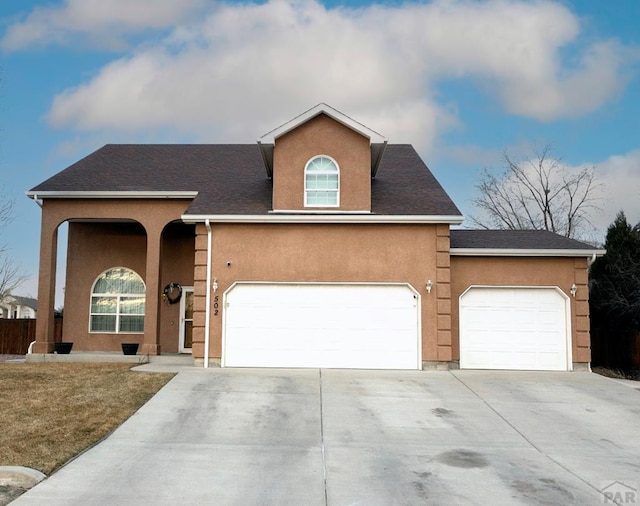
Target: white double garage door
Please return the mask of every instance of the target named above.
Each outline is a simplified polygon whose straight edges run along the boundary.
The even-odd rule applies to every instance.
[[[224,296],[222,365],[230,367],[354,368],[367,369],[420,369],[422,364],[421,343],[421,295],[407,284],[273,283],[247,283],[234,284]],[[570,367],[570,355],[567,300],[556,288],[500,288],[472,287],[460,297],[460,364],[462,368],[493,369],[566,370]]]

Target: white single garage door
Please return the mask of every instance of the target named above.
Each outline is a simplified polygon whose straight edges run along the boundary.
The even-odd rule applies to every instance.
[[[460,297],[460,367],[466,369],[564,370],[571,370],[570,343],[570,333],[566,298],[556,288],[529,288],[471,287]]]
[[[419,369],[421,365],[419,326],[419,296],[408,285],[371,284],[295,284],[237,283],[225,295],[225,305],[222,365],[244,367],[300,367],[400,369]]]

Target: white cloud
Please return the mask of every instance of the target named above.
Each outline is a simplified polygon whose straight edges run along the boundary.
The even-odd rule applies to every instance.
[[[603,42],[592,45],[582,56],[581,65],[574,69],[570,69],[561,76],[559,72],[546,74],[541,67],[539,73],[521,81],[509,82],[505,88],[504,101],[510,112],[546,121],[567,117],[575,117],[593,111],[621,91],[626,83],[626,77],[624,70],[626,49],[614,42]]]
[[[399,141],[428,145],[439,130],[456,122],[451,113],[437,105],[423,86],[419,71],[408,68],[402,57],[396,58],[386,46],[387,37],[379,37],[376,27],[365,27],[362,12],[326,9],[313,1],[296,4],[276,0],[264,5],[223,6],[199,24],[179,27],[162,45],[142,48],[130,57],[113,61],[89,82],[55,97],[48,119],[55,127],[71,126],[84,130],[110,129],[135,131],[168,126],[193,135],[201,141],[249,141],[321,101],[325,101]]]
[[[52,126],[94,131],[104,130],[138,132],[169,128],[203,141],[249,141],[319,102],[328,103],[388,136],[394,142],[411,142],[423,153],[428,151],[438,134],[458,125],[456,110],[438,103],[434,87],[443,79],[461,78],[473,80],[511,113],[544,120],[590,113],[611,98],[624,84],[623,70],[630,50],[613,41],[597,41],[591,45],[575,47],[577,64],[569,65],[563,60],[566,49],[576,42],[580,32],[579,19],[563,5],[547,1],[493,0],[482,2],[467,0],[440,0],[389,7],[374,5],[357,9],[343,7],[329,9],[314,0],[271,0],[263,4],[210,4],[198,21],[182,22],[177,10],[183,0],[167,0],[156,17],[145,21],[142,6],[158,3],[147,0],[133,2],[141,11],[125,8],[124,0],[111,0],[110,7],[123,2],[120,16],[115,8],[91,17],[83,6],[88,0],[67,0],[63,8],[48,10],[70,24],[70,31],[102,31],[121,22],[129,30],[167,25],[173,13],[177,20],[171,34],[161,41],[146,42],[130,54],[107,65],[91,79],[56,96],[47,117]],[[20,27],[25,32],[39,20],[53,32],[65,25],[54,16],[45,23],[44,10],[35,10]],[[54,40],[52,35],[24,37],[26,41]],[[201,6],[197,0],[188,5]]]
[[[603,161],[595,164],[596,174],[601,178],[604,186],[602,208],[602,212],[595,217],[594,222],[598,229],[606,231],[607,227],[612,224],[619,211],[624,211],[629,222],[633,224],[640,223],[640,150],[635,150],[622,155],[614,155]]]
[[[203,7],[205,0],[65,0],[61,6],[36,7],[24,20],[9,27],[0,44],[4,51],[15,51],[34,46],[43,46],[51,44],[74,45],[87,43],[91,46],[110,49],[126,47],[125,36],[147,30],[171,27],[176,23],[189,18],[194,12]]]

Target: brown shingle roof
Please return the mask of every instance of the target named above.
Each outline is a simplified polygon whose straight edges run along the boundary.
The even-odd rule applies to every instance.
[[[191,191],[199,192],[189,209],[194,208],[196,213],[209,213],[250,214],[267,212],[270,208],[271,192],[271,182],[266,178],[262,160],[256,145],[119,145],[111,144],[103,147],[33,188],[30,192],[164,192]]]
[[[450,248],[455,249],[494,249],[503,250],[507,249],[520,250],[578,250],[593,251],[598,249],[591,245],[544,230],[478,230],[456,229],[450,231]]]
[[[411,145],[402,145],[388,145],[385,151],[376,176],[372,183],[372,211],[377,214],[462,216],[456,206]]]
[[[199,192],[184,214],[196,215],[243,215],[266,214],[271,210],[271,181],[266,177],[263,161],[256,144],[203,145],[116,145],[110,143],[33,188],[30,193],[47,192],[163,192],[192,191]],[[372,212],[383,215],[414,215],[461,216],[460,212],[411,145],[388,145],[376,177],[372,184]]]

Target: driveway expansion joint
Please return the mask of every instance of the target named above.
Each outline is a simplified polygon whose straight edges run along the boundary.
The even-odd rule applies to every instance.
[[[325,454],[324,431],[323,395],[322,369],[319,369],[319,393],[320,415],[320,425],[321,447],[322,462],[323,478],[324,498],[324,502],[325,506],[327,506],[328,502],[327,487],[327,479],[326,458]]]

